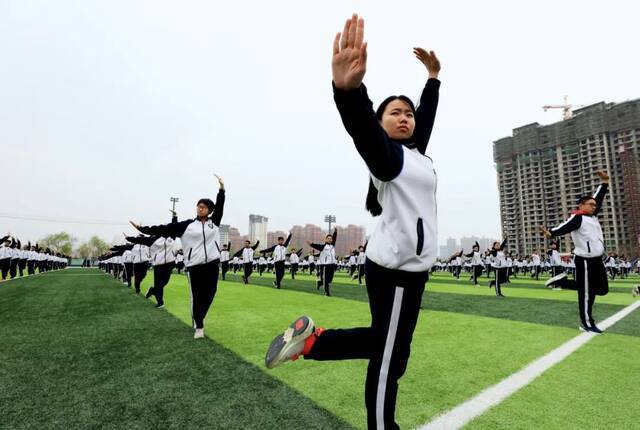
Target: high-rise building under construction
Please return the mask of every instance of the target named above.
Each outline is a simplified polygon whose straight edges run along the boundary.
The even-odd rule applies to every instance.
[[[502,230],[508,236],[510,243],[509,249],[521,255],[528,255],[535,249],[548,249],[548,243],[540,233],[539,226],[554,227],[566,219],[575,208],[580,196],[592,194],[599,183],[599,179],[595,172],[600,169],[609,173],[611,179],[609,189],[599,216],[603,231],[606,250],[634,257],[640,255],[640,98],[622,103],[599,103],[575,110],[570,118],[545,126],[535,123],[514,129],[512,136],[495,141],[493,149],[498,181]],[[563,251],[568,251],[573,247],[569,235],[562,238]]]

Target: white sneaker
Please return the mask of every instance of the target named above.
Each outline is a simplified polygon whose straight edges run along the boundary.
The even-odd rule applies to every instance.
[[[640,287],[634,287],[632,290],[632,295],[633,297],[637,297],[640,293]]]
[[[303,351],[306,339],[313,334],[314,328],[314,324],[310,317],[302,316],[295,320],[284,332],[273,339],[267,351],[265,358],[265,364],[267,368],[271,369],[286,361],[297,358]]]
[[[562,273],[560,274],[555,276],[549,279],[545,282],[545,286],[548,287],[549,287],[556,282],[567,277],[566,273]]]
[[[200,339],[204,338],[204,329],[200,328],[201,329],[195,329],[194,338],[195,339]]]

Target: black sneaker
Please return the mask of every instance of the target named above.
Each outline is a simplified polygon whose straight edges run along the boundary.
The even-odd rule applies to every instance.
[[[321,285],[322,285],[322,281],[318,280],[319,281],[316,281],[317,290],[319,290]]]
[[[594,325],[590,327],[589,331],[591,332],[600,334],[604,332],[596,326]]]
[[[148,290],[146,294],[145,293],[145,298],[148,299],[153,295],[153,286],[151,286]]]
[[[164,303],[159,303],[155,305],[155,308],[158,309],[163,309],[164,307]]]
[[[297,319],[281,334],[275,337],[268,348],[265,358],[265,364],[267,368],[271,369],[288,360],[295,360],[302,353],[306,339],[314,333],[314,324],[310,317],[302,316]]]

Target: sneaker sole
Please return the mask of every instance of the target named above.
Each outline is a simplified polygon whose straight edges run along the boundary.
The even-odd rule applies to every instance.
[[[292,351],[301,351],[300,345],[313,333],[314,324],[310,317],[302,316],[294,321],[284,332],[273,339],[267,351],[265,358],[265,365],[269,370],[288,360],[294,355],[300,352],[292,353]]]

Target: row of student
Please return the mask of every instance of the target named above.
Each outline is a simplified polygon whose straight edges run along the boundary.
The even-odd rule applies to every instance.
[[[0,270],[2,281],[19,277],[28,276],[36,274],[36,270],[40,273],[48,271],[63,269],[67,267],[70,258],[55,252],[48,248],[40,248],[38,244],[32,245],[30,242],[22,247],[21,241],[7,234],[5,237],[0,238]]]

